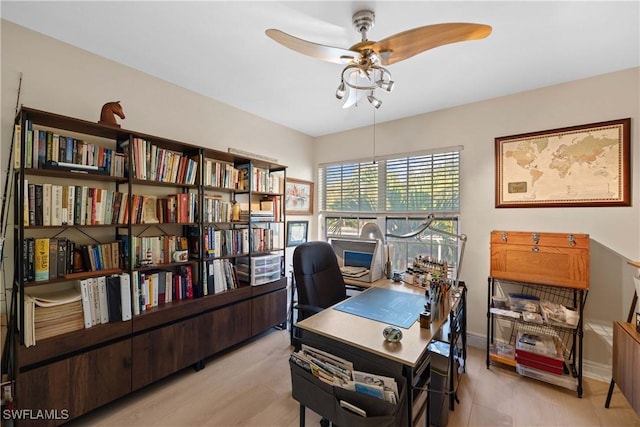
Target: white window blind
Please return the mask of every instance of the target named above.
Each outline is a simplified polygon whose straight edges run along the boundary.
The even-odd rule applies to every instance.
[[[367,213],[376,212],[381,213],[400,212],[405,213],[436,212],[459,213],[460,173],[460,149],[438,152],[398,156],[387,158],[373,162],[351,162],[321,166],[320,171],[320,193],[321,211],[326,214],[335,213]]]
[[[321,169],[323,173],[322,197],[322,210],[336,212],[374,212],[378,210],[379,187],[378,182],[379,163],[365,162],[367,163],[350,163],[328,166]]]
[[[340,237],[358,237],[365,223],[376,222],[386,233],[405,234],[417,229],[426,219],[426,213],[436,213],[435,228],[457,234],[460,205],[460,153],[462,146],[437,151],[403,154],[370,161],[353,161],[336,164],[320,165],[319,172],[318,188],[321,213],[323,217],[325,238]],[[427,256],[447,262],[451,269],[452,278],[457,266],[458,240],[428,229],[415,238],[407,239],[388,238],[389,252],[394,270],[403,271],[416,256]]]
[[[386,211],[397,212],[405,211],[410,212],[426,211],[431,212],[459,212],[459,206],[460,175],[459,168],[459,151],[415,156],[410,156],[386,161]]]

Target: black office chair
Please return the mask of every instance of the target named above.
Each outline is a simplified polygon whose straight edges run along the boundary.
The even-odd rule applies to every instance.
[[[300,245],[295,248],[293,256],[293,265],[294,279],[297,292],[297,303],[293,307],[297,312],[297,320],[302,320],[347,298],[347,287],[343,279],[334,250],[329,243],[322,241],[312,241]],[[292,321],[292,342],[297,348],[297,334]]]

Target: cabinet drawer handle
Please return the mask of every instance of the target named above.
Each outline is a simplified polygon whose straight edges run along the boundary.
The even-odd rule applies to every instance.
[[[533,247],[532,248],[532,252],[537,253],[539,252],[539,247],[535,246]]]

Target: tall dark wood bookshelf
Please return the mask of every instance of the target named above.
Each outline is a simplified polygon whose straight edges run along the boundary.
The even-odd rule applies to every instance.
[[[206,358],[257,335],[272,327],[286,324],[287,294],[283,267],[272,281],[252,287],[250,281],[239,281],[236,287],[213,293],[206,291],[209,260],[223,259],[235,268],[240,260],[249,260],[248,278],[254,277],[251,260],[259,256],[278,256],[284,259],[286,232],[284,213],[284,182],[287,170],[284,166],[142,133],[103,125],[22,106],[14,122],[24,130],[31,126],[75,135],[107,145],[127,159],[126,173],[120,177],[80,170],[40,169],[26,166],[27,136],[23,130],[18,143],[22,155],[15,171],[14,241],[15,277],[13,283],[18,309],[12,311],[12,368],[15,381],[15,408],[58,412],[58,419],[29,421],[20,419],[18,425],[58,425],[189,366],[202,370]],[[35,345],[25,347],[24,334],[25,329],[24,306],[25,290],[32,286],[44,287],[103,274],[128,273],[134,289],[133,274],[150,270],[173,271],[189,265],[193,275],[194,297],[171,301],[137,313],[132,306],[132,320],[103,324],[35,341]],[[136,194],[152,193],[157,195],[188,193],[195,202],[190,220],[149,224],[133,223],[134,208],[129,202],[128,221],[119,224],[35,226],[25,224],[25,179],[74,181],[79,179],[86,182],[96,182],[125,194],[130,202]],[[32,235],[58,236],[79,231],[93,239],[92,234],[100,235],[96,239],[117,240],[118,236],[128,236],[130,258],[125,261],[120,252],[119,268],[103,272],[79,272],[45,281],[27,281],[23,250],[25,239]],[[190,158],[198,166],[193,182],[161,182],[150,175],[146,180],[134,174],[133,142],[136,138]],[[133,237],[151,233],[186,237],[193,236],[199,231],[199,250],[185,261],[142,267],[131,257]],[[205,254],[204,230],[207,226],[219,230],[248,229],[249,248],[255,246],[253,229],[270,229],[278,238],[267,249],[251,250],[232,255]],[[283,183],[274,191],[253,188],[254,182],[249,179],[247,187],[240,189],[232,182],[225,188],[204,184],[205,159],[215,160],[239,168],[263,170]],[[213,195],[226,202],[245,200],[245,221],[210,221],[204,217],[203,203],[205,195]],[[277,216],[258,222],[252,221],[252,211],[263,200],[276,200]],[[130,297],[133,305],[138,303],[132,290]]]

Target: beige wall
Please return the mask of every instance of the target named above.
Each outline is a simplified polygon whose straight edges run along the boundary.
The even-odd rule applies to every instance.
[[[381,124],[376,126],[376,153],[381,155],[446,146],[462,145],[462,204],[461,229],[469,238],[461,277],[469,286],[469,331],[478,339],[486,334],[486,285],[489,268],[489,231],[496,229],[589,233],[592,240],[592,283],[587,305],[587,320],[607,323],[625,317],[633,287],[631,276],[638,272],[625,264],[627,259],[640,260],[640,216],[637,205],[640,188],[638,176],[639,150],[637,123],[640,113],[640,68],[628,70]],[[107,101],[120,100],[127,116],[122,127],[221,150],[233,147],[274,157],[289,167],[287,175],[302,179],[313,179],[317,163],[363,157],[362,153],[371,153],[372,128],[364,128],[314,139],[148,75],[54,40],[6,21],[2,21],[1,73],[2,89],[0,165],[5,169],[17,92],[18,74],[23,73],[21,104],[88,120],[98,120],[100,106]],[[494,209],[494,141],[495,137],[626,117],[632,117],[632,207],[553,209]],[[599,336],[587,331],[585,340],[586,357],[597,366],[610,364],[610,348]],[[5,262],[6,278],[10,281],[13,273],[11,250],[7,247]]]
[[[588,233],[591,239],[591,286],[586,307],[586,317],[588,321],[610,325],[612,321],[626,318],[633,290],[632,276],[638,272],[626,264],[626,260],[640,260],[639,167],[639,144],[638,120],[640,113],[640,67],[426,114],[376,125],[376,152],[381,155],[448,146],[462,145],[461,168],[462,179],[460,231],[469,235],[461,277],[469,285],[469,331],[477,337],[486,336],[486,295],[489,270],[489,233],[493,229],[532,231]],[[494,204],[494,137],[504,136],[622,118],[631,117],[632,161],[632,207],[581,208],[495,209]],[[317,138],[315,161],[319,163],[361,158],[372,150],[372,128],[368,127]],[[598,336],[587,330],[585,336],[586,358],[598,366],[610,364],[610,347]]]
[[[278,159],[279,163],[288,165],[288,176],[309,180],[313,179],[313,138],[298,132],[197,94],[141,72],[79,49],[3,20],[1,22],[1,91],[2,99],[0,136],[2,140],[0,155],[0,162],[4,175],[11,138],[19,75],[23,73],[20,103],[26,106],[91,121],[98,121],[102,104],[120,99],[127,119],[119,121],[123,128],[224,151],[232,147]],[[11,283],[13,275],[12,236],[8,236],[8,244],[5,250],[5,281]],[[2,312],[6,309],[2,301]],[[4,300],[4,290],[0,298]]]

